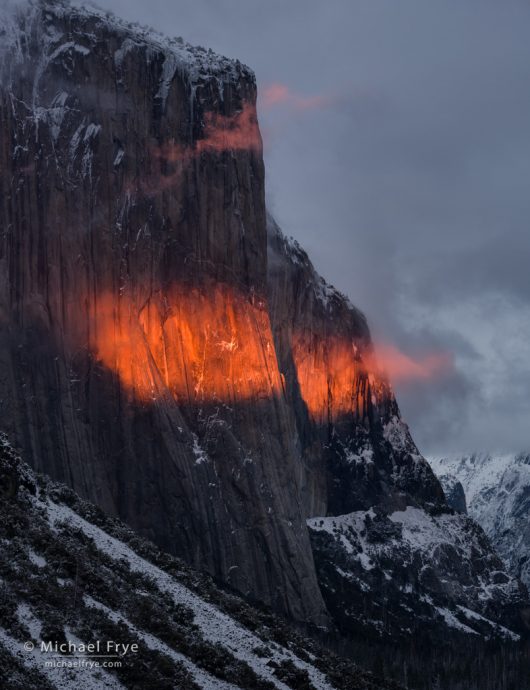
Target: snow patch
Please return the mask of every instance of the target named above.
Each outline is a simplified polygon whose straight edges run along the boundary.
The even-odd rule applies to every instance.
[[[31,562],[35,565],[40,568],[44,568],[46,565],[46,560],[35,552],[31,550],[30,550],[28,555]]]
[[[30,607],[25,603],[20,603],[17,608],[16,614],[19,622],[29,630],[32,640],[37,641],[41,641],[42,623],[33,613]]]
[[[192,450],[196,459],[194,463],[198,465],[203,463],[208,462],[209,458],[205,450],[200,446],[198,438],[196,434],[193,434],[193,443]]]
[[[202,690],[236,690],[236,686],[230,683],[221,680],[211,675],[199,667],[186,657],[171,648],[153,635],[138,628],[132,623],[121,613],[113,611],[103,604],[95,600],[86,594],[84,600],[85,605],[98,609],[103,612],[112,622],[124,625],[150,649],[158,651],[183,665]]]

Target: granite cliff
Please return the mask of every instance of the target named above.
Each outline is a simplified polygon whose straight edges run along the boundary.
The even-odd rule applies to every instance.
[[[285,238],[264,207],[264,177],[254,75],[247,67],[206,50],[59,0],[28,0],[17,12],[5,11],[0,39],[0,411],[3,428],[32,467],[64,483],[165,550],[210,573],[218,582],[295,620],[348,635],[407,638],[421,630],[437,639],[463,634],[514,642],[526,631],[526,590],[505,570],[479,527],[447,505],[442,487],[413,442],[386,376],[379,368],[365,317],[318,275],[298,243]]]
[[[266,237],[263,165],[255,109],[256,87],[253,73],[238,63],[129,27],[98,13],[58,3],[33,3],[5,26],[0,117],[1,144],[0,183],[1,194],[0,381],[3,426],[35,468],[45,471],[167,548],[240,590],[300,619],[323,623],[327,618],[318,587],[298,490],[293,432],[281,384],[266,304]]]
[[[271,318],[280,367],[285,377],[287,396],[294,415],[302,467],[301,488],[320,587],[335,624],[346,638],[367,642],[362,654],[370,656],[378,643],[391,644],[387,654],[396,655],[395,644],[414,644],[431,668],[443,655],[448,640],[454,650],[456,638],[469,650],[478,639],[496,639],[518,643],[526,634],[529,612],[526,588],[498,557],[480,526],[464,514],[460,493],[445,495],[428,462],[420,454],[400,413],[391,386],[379,368],[364,316],[341,294],[319,277],[305,252],[295,240],[287,239],[269,216],[269,297]],[[467,662],[452,658],[452,677],[446,680],[454,688]],[[467,677],[465,688],[475,687]]]

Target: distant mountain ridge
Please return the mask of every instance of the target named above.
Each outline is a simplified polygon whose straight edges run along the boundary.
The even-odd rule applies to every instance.
[[[462,484],[466,497],[469,515],[481,525],[497,551],[506,562],[511,572],[530,587],[530,453],[498,455],[483,453],[476,453],[470,455],[428,458],[436,474],[452,477]]]

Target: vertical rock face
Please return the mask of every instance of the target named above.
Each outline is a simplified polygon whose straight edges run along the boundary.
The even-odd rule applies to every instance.
[[[121,522],[103,514],[100,509],[76,496],[70,489],[32,471],[22,462],[0,431],[0,557],[1,593],[0,646],[2,658],[2,688],[61,690],[74,687],[113,690],[137,688],[183,690],[284,690],[288,687],[360,690],[404,690],[394,682],[381,680],[321,648],[315,641],[298,633],[285,620],[258,609],[214,585],[211,580],[144,540]],[[85,653],[78,644],[85,639],[119,640],[119,648],[137,649],[126,662],[106,670],[86,664],[79,678],[46,666],[47,652],[40,652],[40,642],[70,643],[72,649]],[[28,638],[35,642],[36,651],[21,658],[20,648]]]
[[[412,502],[443,501],[443,493],[429,466],[419,453],[406,426],[401,420],[396,400],[385,376],[378,368],[365,317],[342,295],[318,276],[306,254],[296,242],[285,238],[273,220],[269,217],[269,300],[274,334],[281,370],[285,376],[290,405],[294,412],[304,467],[303,483],[308,515],[337,515],[368,508],[378,502],[389,510]]]
[[[298,618],[321,622],[325,619],[298,490],[294,434],[281,385],[266,302],[266,235],[261,141],[255,114],[256,82],[250,69],[203,50],[136,31],[104,16],[58,3],[36,3],[4,21],[0,114],[1,274],[0,394],[3,424],[37,469],[50,473],[161,544],[240,590]]]
[[[467,514],[467,508],[465,492],[461,482],[457,480],[451,475],[444,474],[439,476],[440,483],[442,484],[448,505],[458,512],[460,513]]]
[[[302,459],[301,486],[319,581],[329,611],[341,631],[361,641],[368,637],[404,641],[421,628],[426,639],[441,644],[454,635],[519,639],[513,630],[524,631],[528,593],[513,575],[509,575],[479,526],[447,505],[440,483],[414,444],[384,373],[379,370],[365,318],[347,299],[317,275],[306,254],[295,241],[286,239],[272,219],[268,218],[269,298],[272,326],[286,393],[295,418],[299,451]]]

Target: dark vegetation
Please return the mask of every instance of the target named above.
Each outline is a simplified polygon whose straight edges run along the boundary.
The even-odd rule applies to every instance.
[[[126,560],[112,558],[98,549],[92,539],[83,531],[65,523],[53,529],[47,520],[45,506],[48,499],[71,508],[85,519],[131,547],[135,552],[160,568],[208,602],[213,603],[260,638],[262,644],[254,652],[268,661],[274,676],[294,690],[311,690],[313,686],[307,672],[290,661],[274,661],[272,652],[281,645],[325,673],[336,688],[347,690],[398,690],[398,684],[381,681],[323,648],[313,640],[303,636],[283,620],[221,589],[207,576],[194,571],[177,559],[164,553],[118,521],[108,517],[98,508],[83,501],[68,488],[53,483],[45,477],[32,474],[7,445],[0,444],[0,626],[21,644],[31,638],[31,633],[17,618],[17,608],[23,601],[43,624],[41,638],[55,642],[65,642],[68,630],[85,643],[110,640],[138,644],[138,653],[127,656],[121,668],[111,670],[126,688],[192,689],[197,687],[185,666],[167,654],[149,648],[134,629],[150,634],[215,677],[250,690],[269,690],[274,684],[259,677],[249,665],[231,655],[227,649],[205,640],[195,622],[193,610],[177,603],[147,576],[131,570]],[[4,675],[2,689],[47,689],[51,687],[42,674],[26,668],[0,644],[0,658]],[[85,595],[119,615],[120,620],[112,620],[104,609],[87,605]],[[32,553],[45,560],[36,565]]]

